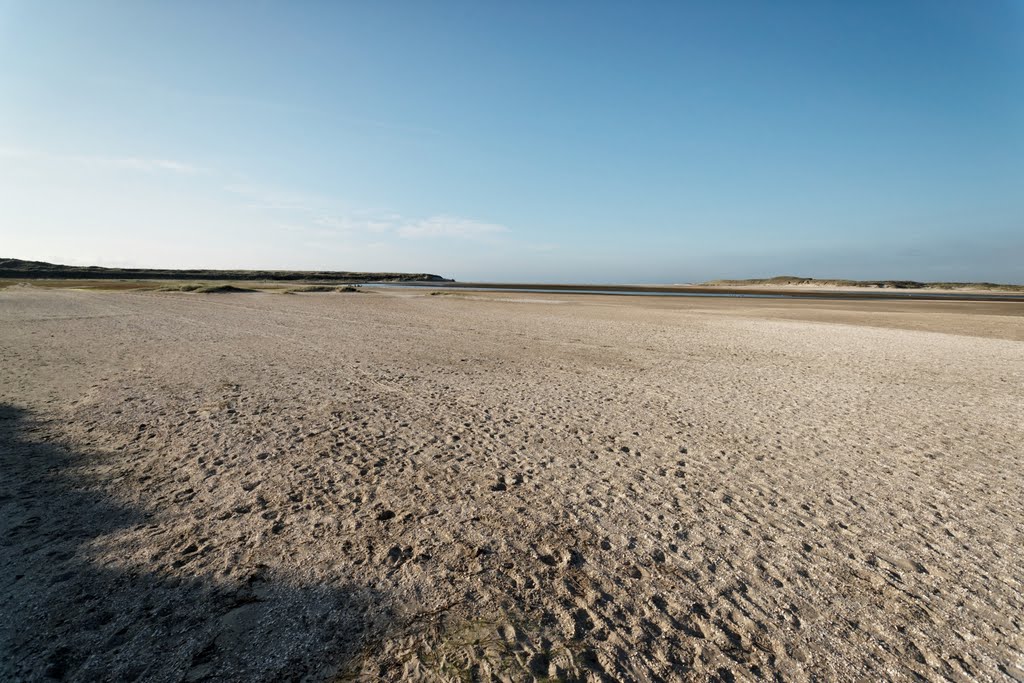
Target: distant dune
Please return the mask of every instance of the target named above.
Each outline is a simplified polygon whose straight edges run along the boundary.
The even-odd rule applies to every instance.
[[[323,271],[237,270],[110,268],[94,266],[73,266],[0,257],[0,278],[46,278],[187,280],[308,281],[354,282],[376,281],[397,282],[423,281],[444,282],[451,281],[436,274],[418,273]]]
[[[745,287],[751,286],[780,287],[791,287],[795,286],[810,287],[844,288],[848,287],[894,289],[931,289],[954,290],[989,290],[1019,292],[1024,291],[1024,285],[1003,284],[984,282],[924,282],[909,280],[858,280],[836,279],[820,279],[787,275],[782,275],[769,278],[715,280],[703,283],[702,286]]]

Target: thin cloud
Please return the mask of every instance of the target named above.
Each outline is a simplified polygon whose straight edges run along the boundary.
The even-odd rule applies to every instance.
[[[475,240],[511,232],[505,225],[448,214],[440,214],[424,218],[408,217],[387,209],[361,209],[347,208],[339,202],[327,197],[242,182],[220,184],[224,193],[241,197],[251,209],[274,212],[281,230],[287,232],[305,232],[318,237],[372,235],[380,245],[382,236],[412,240],[447,239]],[[0,146],[0,158],[80,170],[87,169],[109,169],[144,173],[203,174],[222,175],[204,167],[180,160],[156,157],[76,155],[53,153],[37,149]],[[539,250],[549,250],[549,245],[541,245]]]
[[[413,240],[442,238],[455,239],[476,239],[509,232],[507,226],[446,214],[423,218],[408,217],[388,210],[373,210],[361,209],[341,210],[336,207],[332,210],[323,205],[317,206],[309,197],[254,188],[250,186],[226,186],[226,190],[254,200],[253,208],[289,212],[300,217],[290,223],[305,225],[308,232],[323,236],[334,234],[341,236],[365,235],[390,236]]]
[[[320,215],[313,219],[313,223],[326,229],[339,232],[352,233],[370,233],[377,234],[391,232],[395,226],[394,217],[389,216],[379,217],[369,217],[356,214],[349,216],[327,215]]]
[[[431,238],[452,238],[473,239],[508,232],[508,228],[502,225],[446,215],[440,215],[421,220],[403,224],[396,230],[399,236],[412,239]]]
[[[284,191],[262,186],[242,183],[231,183],[223,186],[223,190],[231,194],[241,196],[247,200],[252,208],[285,211],[293,211],[308,214],[318,211],[320,205],[324,203],[323,198],[301,193]]]
[[[168,172],[186,174],[204,173],[208,170],[200,166],[176,160],[160,158],[128,157],[112,157],[89,155],[73,155],[57,154],[35,149],[0,147],[0,157],[31,162],[55,164],[65,166],[81,166],[93,168],[105,168],[149,172]]]
[[[203,173],[206,169],[190,164],[178,161],[166,159],[126,158],[77,157],[73,158],[86,163],[110,166],[118,168],[151,172],[166,171],[178,173],[192,174]]]

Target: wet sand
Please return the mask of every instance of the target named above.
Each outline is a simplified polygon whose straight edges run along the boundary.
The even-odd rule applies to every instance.
[[[0,292],[0,639],[0,679],[9,680],[513,680],[1024,680],[1024,305],[1017,303],[690,299],[392,290],[347,294],[91,292],[13,286]]]
[[[899,300],[980,301],[1024,303],[1024,294],[1017,285],[1007,285],[1007,289],[957,288],[884,288],[863,286],[799,285],[764,285],[760,284],[730,285],[717,284],[695,285],[655,285],[633,284],[621,285],[563,284],[450,282],[442,283],[410,281],[396,285],[382,285],[370,282],[371,286],[398,286],[411,288],[471,291],[475,290],[574,294],[583,293],[606,295],[632,295],[702,297],[797,298],[840,300]]]

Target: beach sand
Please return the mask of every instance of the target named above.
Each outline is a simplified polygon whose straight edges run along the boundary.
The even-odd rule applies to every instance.
[[[438,296],[406,290],[291,295],[98,292],[11,286],[0,294],[0,680],[582,680],[586,681],[735,680],[1024,680],[1024,304],[647,298],[487,292]]]

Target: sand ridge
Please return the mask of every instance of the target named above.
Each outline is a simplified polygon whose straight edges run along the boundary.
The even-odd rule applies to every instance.
[[[0,626],[3,679],[245,679],[596,680],[1007,680],[1024,677],[1023,571],[1024,325],[1017,304],[651,300],[558,295],[565,305],[528,304],[529,294],[445,297],[421,295],[99,293],[19,288],[0,291],[0,503],[3,507],[0,608],[18,617]]]

